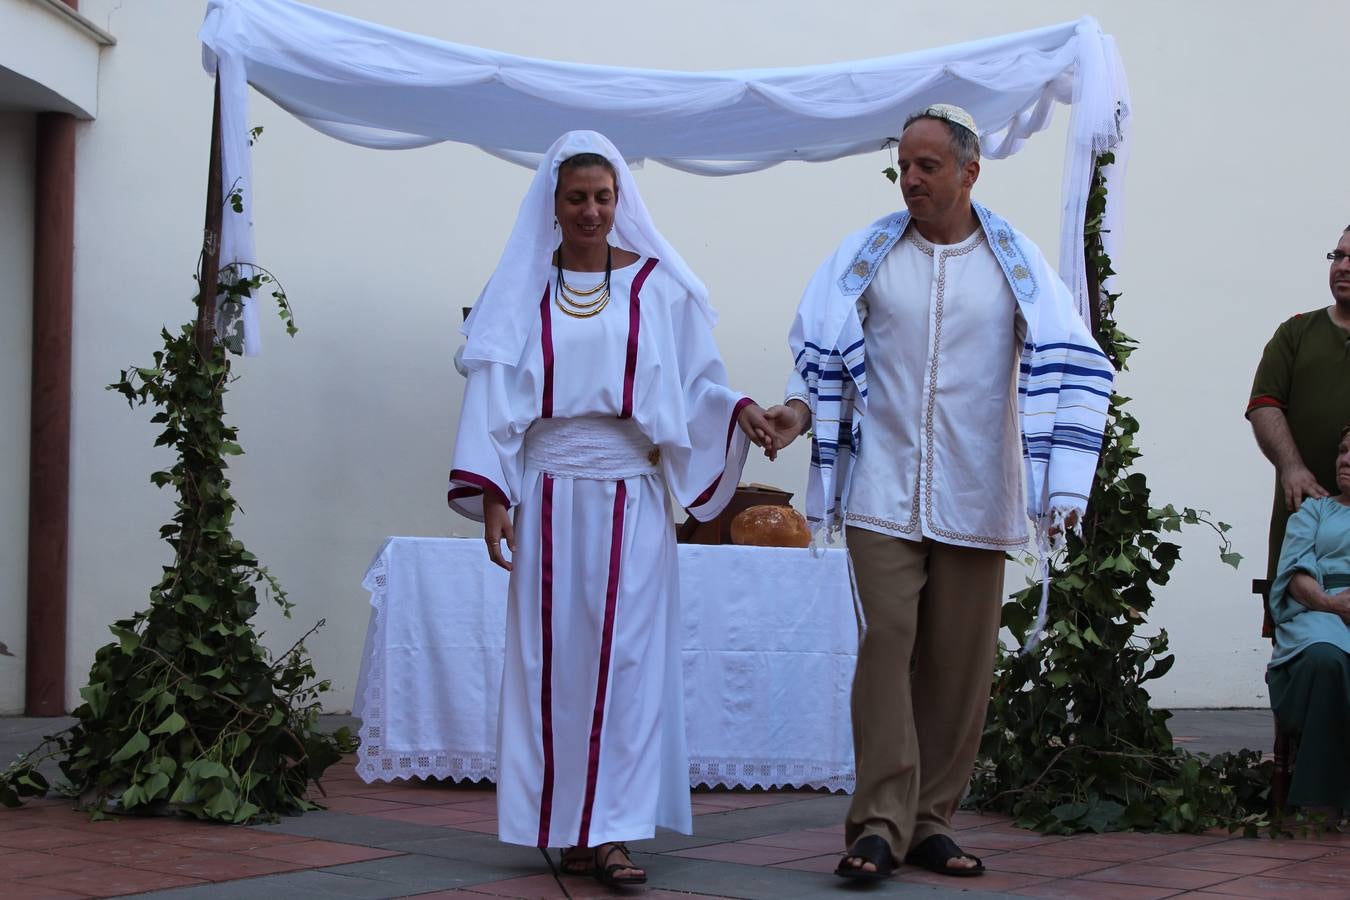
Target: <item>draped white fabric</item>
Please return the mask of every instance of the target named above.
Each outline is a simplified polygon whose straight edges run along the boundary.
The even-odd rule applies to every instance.
[[[1063,184],[1060,272],[1086,311],[1087,291],[1081,257],[1081,237],[1093,163],[1098,152],[1115,147],[1119,161],[1108,173],[1108,187],[1115,187],[1123,175],[1124,141],[1130,110],[1125,74],[1114,41],[1090,18],[1020,33],[885,58],[805,67],[694,73],[587,65],[527,58],[431,39],[285,0],[209,0],[201,35],[205,69],[220,76],[224,141],[224,182],[245,192],[245,214],[225,217],[222,262],[253,262],[247,122],[248,84],[311,126],[344,141],[375,148],[408,148],[448,140],[471,143],[500,158],[533,167],[561,133],[590,128],[610,137],[632,165],[648,158],[684,171],[708,175],[738,174],[790,160],[822,161],[881,149],[907,115],[933,102],[955,103],[970,111],[981,128],[986,157],[1006,158],[1049,124],[1056,101],[1072,106]],[[260,346],[252,317],[246,319],[245,352],[256,353]],[[1107,235],[1108,252],[1121,235],[1114,220]]]

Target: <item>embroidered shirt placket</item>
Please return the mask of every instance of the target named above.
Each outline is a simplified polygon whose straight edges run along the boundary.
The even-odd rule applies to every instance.
[[[1003,538],[955,532],[940,527],[934,522],[932,504],[934,473],[934,423],[941,348],[941,331],[946,284],[946,263],[948,259],[965,255],[974,251],[984,244],[985,236],[981,230],[977,239],[963,246],[946,248],[935,256],[935,273],[931,298],[930,329],[931,336],[929,378],[924,390],[925,396],[924,440],[920,446],[923,486],[922,511],[928,532],[945,538],[967,542],[976,542],[988,545],[1012,547],[1023,546],[1025,538]],[[929,255],[934,255],[932,248],[924,248]]]

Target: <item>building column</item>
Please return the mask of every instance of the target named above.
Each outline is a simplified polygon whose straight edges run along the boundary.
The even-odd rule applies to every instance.
[[[41,113],[36,116],[36,152],[30,437],[25,714],[29,716],[58,716],[64,714],[67,655],[67,606],[72,355],[75,150],[76,119],[65,113]]]

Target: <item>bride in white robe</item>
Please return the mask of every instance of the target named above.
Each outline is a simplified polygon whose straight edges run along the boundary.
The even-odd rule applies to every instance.
[[[575,846],[564,858],[565,871],[597,874],[610,883],[641,883],[646,874],[632,864],[620,842],[651,837],[659,827],[692,832],[681,667],[677,558],[670,496],[701,521],[718,515],[737,486],[750,441],[766,439],[762,409],[731,389],[710,329],[714,320],[703,286],[653,226],[621,155],[605,138],[592,132],[572,132],[555,143],[539,168],[501,261],[466,325],[465,367],[469,371],[447,497],[452,509],[484,522],[489,555],[512,571],[498,741],[498,815],[501,840],[540,847]],[[512,553],[508,562],[499,545],[504,536]]]

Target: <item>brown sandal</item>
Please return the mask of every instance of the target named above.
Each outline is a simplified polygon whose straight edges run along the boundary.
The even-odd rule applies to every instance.
[[[572,876],[592,876],[597,874],[595,854],[591,851],[583,848],[569,847],[559,852],[559,870],[562,874]]]
[[[626,844],[619,842],[612,842],[596,848],[594,858],[595,864],[594,875],[601,883],[610,886],[627,886],[645,884],[648,878],[644,870],[633,862]],[[609,861],[616,853],[621,854],[628,862],[609,863]],[[641,873],[636,875],[631,874],[621,876],[616,873],[626,869]],[[609,847],[602,855],[599,850]]]

